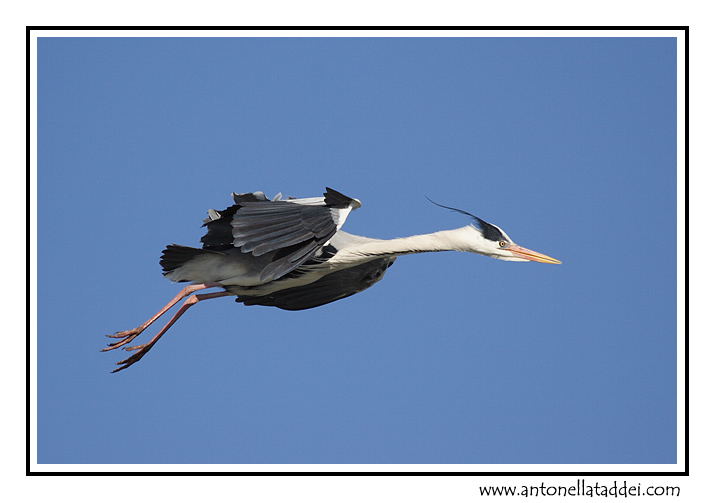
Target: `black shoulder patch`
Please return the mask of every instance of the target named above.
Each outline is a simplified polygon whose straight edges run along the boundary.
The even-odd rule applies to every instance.
[[[332,207],[347,208],[354,199],[347,196],[341,193],[330,188],[326,187],[326,191],[324,194],[325,199],[324,199],[326,206]]]

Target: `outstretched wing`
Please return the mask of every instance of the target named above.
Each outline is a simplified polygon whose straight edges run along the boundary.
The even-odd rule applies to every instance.
[[[270,200],[262,193],[233,194],[235,204],[223,211],[210,210],[209,217],[205,222],[208,232],[202,239],[204,249],[219,251],[237,250],[245,254],[268,259],[259,276],[261,282],[274,280],[297,268],[316,254],[331,238],[342,225],[351,210],[360,207],[360,202],[327,187],[323,198]]]
[[[351,296],[368,288],[382,279],[388,267],[394,262],[395,257],[378,259],[329,274],[310,284],[278,291],[264,296],[238,295],[236,301],[249,305],[275,306],[287,310],[300,310],[309,309]]]

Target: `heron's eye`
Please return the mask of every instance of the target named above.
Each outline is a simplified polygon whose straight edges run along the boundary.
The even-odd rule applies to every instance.
[[[499,244],[500,248],[502,248],[506,246],[506,242],[504,241],[500,241]]]

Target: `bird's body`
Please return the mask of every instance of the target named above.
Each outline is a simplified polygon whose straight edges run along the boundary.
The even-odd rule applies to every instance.
[[[204,224],[208,230],[203,239],[203,249],[174,245],[166,247],[160,262],[166,277],[174,281],[198,283],[219,283],[239,301],[250,305],[263,304],[294,310],[315,307],[363,290],[379,279],[371,280],[379,270],[384,272],[396,257],[360,257],[350,252],[357,244],[374,241],[366,238],[350,235],[339,230],[352,209],[359,208],[361,203],[329,189],[324,198],[270,200],[262,193],[232,195],[236,204],[223,211],[211,210]],[[277,300],[279,296],[285,297],[288,290],[293,301],[286,303]],[[311,300],[298,301],[306,293]],[[345,273],[345,269],[357,269],[352,273]],[[320,288],[322,295],[317,297],[316,293]]]
[[[309,309],[341,299],[362,291],[377,283],[399,255],[447,250],[474,252],[504,260],[561,263],[553,258],[516,246],[501,229],[461,210],[475,220],[472,225],[452,230],[389,240],[376,239],[353,235],[340,230],[350,212],[362,206],[359,201],[327,188],[323,198],[282,199],[280,194],[270,201],[262,192],[233,194],[235,204],[222,211],[211,210],[204,224],[207,228],[202,249],[170,244],[164,251],[160,263],[166,277],[173,281],[191,283],[158,314],[136,329],[110,335],[121,340],[109,345],[108,350],[126,345],[180,300],[191,295],[182,308],[148,344],[126,348],[139,351],[126,360],[119,362],[120,370],[138,361],[183,313],[188,307],[201,300],[225,296],[237,296],[236,301],[249,305],[273,306],[288,310]],[[216,287],[224,290],[207,294],[193,294],[199,290]]]

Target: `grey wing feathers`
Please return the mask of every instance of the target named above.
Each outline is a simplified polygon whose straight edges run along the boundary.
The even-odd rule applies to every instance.
[[[301,199],[294,202],[274,199],[270,200],[261,192],[232,195],[236,204],[221,212],[212,209],[204,223],[208,230],[202,240],[205,249],[220,251],[238,250],[243,253],[268,259],[267,265],[261,270],[260,281],[268,281],[277,279],[300,266],[316,254],[319,249],[329,241],[339,228],[339,210],[357,206],[361,203],[327,187],[323,201],[318,198],[304,204]]]
[[[245,253],[251,253],[256,256],[262,255],[268,252],[294,245],[314,238],[319,240],[329,235],[333,235],[337,229],[330,209],[323,206],[309,206],[283,201],[265,203],[244,203],[235,214],[231,224],[233,228],[232,234],[234,238],[233,245]]]
[[[351,268],[339,271],[325,276],[311,284],[278,291],[268,295],[260,296],[238,295],[236,301],[248,305],[255,305],[272,306],[287,310],[301,310],[308,309],[329,303],[358,293],[370,287],[382,279],[387,269],[393,262],[395,258],[381,258]]]

